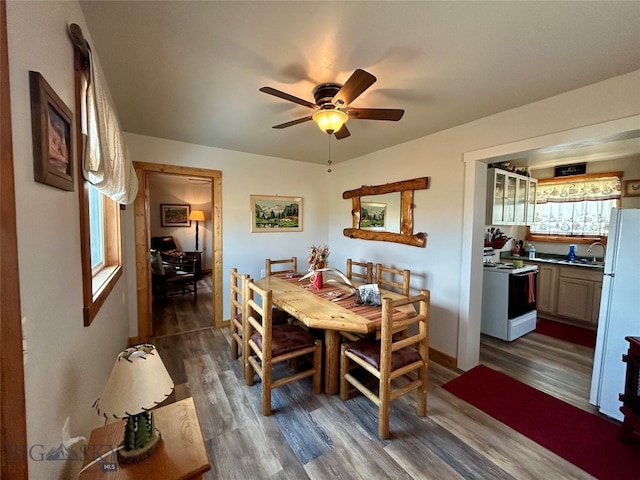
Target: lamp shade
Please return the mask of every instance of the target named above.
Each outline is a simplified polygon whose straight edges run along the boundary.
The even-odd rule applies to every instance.
[[[122,418],[132,416],[151,409],[166,399],[173,392],[174,384],[161,359],[156,347],[150,344],[145,344],[128,348],[119,354],[101,398],[96,401],[94,405],[99,414],[107,418]]]
[[[321,130],[328,133],[333,133],[338,131],[349,118],[347,114],[337,109],[324,109],[318,111],[312,115],[312,119],[316,122]]]
[[[204,211],[198,210],[192,210],[189,215],[188,220],[193,221],[205,221],[205,218]]]

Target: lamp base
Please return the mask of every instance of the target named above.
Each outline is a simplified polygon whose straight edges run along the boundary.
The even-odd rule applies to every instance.
[[[151,456],[159,444],[161,437],[159,430],[155,429],[148,442],[144,447],[131,450],[127,450],[121,449],[117,451],[117,456],[120,463],[126,464],[135,463]]]

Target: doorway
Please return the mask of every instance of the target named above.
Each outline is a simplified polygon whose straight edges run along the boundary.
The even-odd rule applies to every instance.
[[[465,154],[465,189],[464,210],[463,263],[461,279],[461,298],[468,300],[460,304],[459,316],[461,325],[458,341],[458,368],[467,371],[480,363],[480,346],[483,346],[483,363],[494,363],[505,371],[514,367],[520,371],[510,375],[526,383],[533,382],[531,373],[538,369],[547,384],[550,377],[555,380],[549,393],[590,412],[595,408],[589,404],[589,389],[594,353],[572,349],[571,356],[551,342],[539,341],[534,337],[521,349],[517,343],[509,344],[488,337],[481,340],[480,329],[483,267],[481,246],[485,229],[485,216],[487,177],[487,165],[494,162],[524,159],[532,165],[543,164],[548,167],[554,153],[560,165],[563,155],[571,156],[571,150],[594,146],[600,149],[599,158],[609,154],[614,144],[630,140],[634,154],[638,153],[640,133],[640,115],[629,117],[471,152]],[[553,365],[537,362],[545,356],[543,348],[564,352],[556,358],[547,355]],[[522,352],[540,352],[535,358],[528,358]],[[532,348],[530,342],[539,342]]]
[[[138,309],[138,341],[142,342],[147,341],[153,334],[153,308],[149,254],[151,233],[150,222],[150,214],[150,176],[158,173],[178,176],[186,178],[202,178],[210,182],[211,216],[211,241],[206,243],[210,246],[211,278],[211,310],[213,314],[213,328],[220,328],[222,324],[222,270],[221,193],[222,175],[220,171],[179,166],[134,162],[134,166],[139,184],[139,192],[134,204],[135,218],[136,278]]]

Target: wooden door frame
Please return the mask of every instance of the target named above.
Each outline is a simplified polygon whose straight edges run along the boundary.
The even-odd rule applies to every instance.
[[[13,162],[12,131],[6,12],[6,0],[0,0],[0,116],[2,120],[0,130],[0,229],[3,233],[0,237],[0,479],[26,480],[28,476],[26,415],[20,293],[16,217],[15,190]]]
[[[152,310],[151,277],[149,256],[150,240],[149,184],[148,178],[150,173],[159,173],[175,175],[207,178],[211,180],[212,218],[212,296],[213,328],[219,328],[223,325],[222,308],[222,204],[222,172],[215,170],[140,162],[134,162],[139,188],[134,204],[135,226],[136,283],[137,287],[138,319],[138,337],[133,341],[143,342],[148,340],[152,332]]]

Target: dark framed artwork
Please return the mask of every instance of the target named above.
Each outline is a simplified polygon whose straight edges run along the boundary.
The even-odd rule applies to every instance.
[[[623,188],[622,193],[624,197],[635,197],[640,196],[640,179],[635,179],[631,180],[623,180]]]
[[[73,146],[71,136],[73,114],[39,72],[29,71],[31,103],[32,131],[34,162],[34,180],[45,184],[69,191],[74,191]]]
[[[189,219],[190,209],[190,205],[186,204],[161,204],[161,227],[190,227],[191,223]]]

